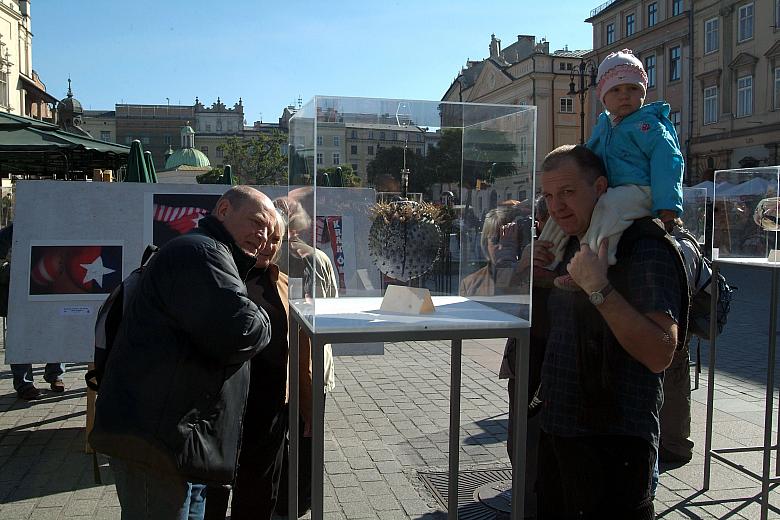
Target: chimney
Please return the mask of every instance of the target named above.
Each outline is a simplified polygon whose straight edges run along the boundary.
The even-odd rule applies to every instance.
[[[496,38],[494,33],[491,36],[491,40],[489,48],[490,52],[490,58],[499,58],[501,51],[501,40]]]

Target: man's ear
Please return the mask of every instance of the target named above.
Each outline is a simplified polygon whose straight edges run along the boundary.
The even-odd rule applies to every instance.
[[[604,176],[599,176],[594,183],[598,195],[600,196],[605,193],[608,187],[608,179]]]
[[[214,216],[220,221],[223,221],[230,206],[230,201],[223,199],[218,202],[213,212]]]

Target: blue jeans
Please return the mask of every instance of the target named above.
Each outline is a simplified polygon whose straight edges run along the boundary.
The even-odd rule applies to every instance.
[[[205,485],[184,481],[180,476],[155,471],[131,462],[116,458],[111,458],[110,463],[115,478],[117,494],[121,505],[121,520],[203,520],[205,509]]]
[[[33,384],[33,375],[32,364],[10,364],[13,377],[13,387],[18,392]],[[44,376],[44,380],[49,383],[60,380],[65,371],[65,363],[49,363],[45,365]]]

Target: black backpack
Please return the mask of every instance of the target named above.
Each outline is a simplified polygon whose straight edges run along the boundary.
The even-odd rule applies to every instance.
[[[677,241],[684,260],[686,273],[691,294],[691,302],[688,323],[688,329],[689,333],[709,341],[710,337],[711,303],[712,299],[711,288],[713,282],[711,261],[704,255],[696,239],[685,229],[677,227],[670,233]],[[721,333],[726,324],[734,291],[738,288],[729,284],[719,271],[717,278],[714,282],[718,287],[718,299],[716,305],[716,335]]]
[[[141,265],[130,273],[119,286],[113,290],[97,312],[95,328],[94,363],[94,368],[87,371],[85,378],[87,386],[94,391],[99,391],[100,384],[125,310],[129,305],[136,292],[142,276],[151,259],[160,249],[151,243],[143,253]]]

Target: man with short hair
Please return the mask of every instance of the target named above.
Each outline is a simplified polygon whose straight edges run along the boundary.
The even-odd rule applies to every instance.
[[[542,191],[551,217],[569,237],[564,260],[557,269],[559,276],[568,272],[582,290],[575,293],[553,288],[549,294],[546,307],[535,312],[546,312],[549,324],[542,374],[542,433],[539,447],[538,472],[539,518],[591,518],[654,519],[650,490],[659,437],[658,413],[663,399],[662,386],[664,369],[669,365],[676,347],[678,335],[684,336],[687,307],[676,249],[661,227],[649,220],[639,221],[625,232],[618,246],[618,263],[608,266],[606,240],[595,252],[579,241],[587,231],[596,202],[608,187],[601,160],[584,146],[562,146],[548,154],[542,165]],[[547,266],[553,261],[550,242],[539,241],[534,250],[534,265]]]
[[[270,342],[269,316],[249,299],[244,281],[275,224],[276,214],[270,199],[252,187],[240,186],[229,189],[217,202],[212,213],[199,221],[197,229],[164,245],[146,268],[132,301],[127,306],[105,371],[96,405],[95,426],[88,439],[96,451],[110,455],[123,519],[156,518],[191,520],[204,517],[204,484],[231,484],[235,474],[249,382],[249,360]]]

